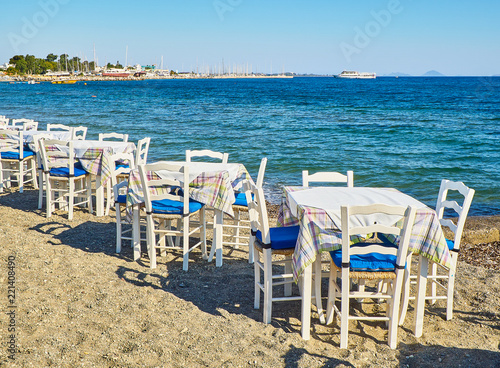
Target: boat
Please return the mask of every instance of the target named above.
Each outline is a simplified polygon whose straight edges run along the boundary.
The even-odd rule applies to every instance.
[[[131,73],[131,72],[121,69],[112,69],[102,72],[102,76],[105,77],[120,77],[125,78],[130,77]]]
[[[55,80],[50,83],[54,84],[74,84],[78,81],[76,80]]]
[[[353,79],[375,79],[376,77],[376,73],[372,73],[352,71],[343,71],[343,72],[337,75],[335,75],[336,78]]]

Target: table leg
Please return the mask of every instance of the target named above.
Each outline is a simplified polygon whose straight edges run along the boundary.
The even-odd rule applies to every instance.
[[[133,217],[132,228],[133,248],[134,260],[138,260],[140,258],[141,254],[140,231],[140,209],[139,205],[134,205],[133,208]]]
[[[103,216],[104,214],[104,187],[101,183],[101,176],[97,174],[96,179],[96,216]]]
[[[312,287],[312,265],[308,265],[303,272],[302,300],[301,323],[301,332],[303,340],[310,340],[310,331],[311,309]]]
[[[415,329],[414,333],[416,337],[421,337],[423,330],[423,322],[425,305],[426,287],[428,271],[428,267],[429,263],[427,258],[420,255],[419,258],[418,274],[417,287],[416,303],[415,310]]]

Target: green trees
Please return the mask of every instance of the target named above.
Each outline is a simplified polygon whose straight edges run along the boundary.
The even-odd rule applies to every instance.
[[[94,62],[83,61],[78,57],[69,58],[69,54],[62,54],[58,56],[50,52],[45,59],[37,58],[33,55],[15,55],[9,60],[9,64],[13,64],[14,66],[9,73],[22,75],[29,74],[44,74],[50,71],[67,71],[72,72],[81,71],[90,71],[94,70]]]

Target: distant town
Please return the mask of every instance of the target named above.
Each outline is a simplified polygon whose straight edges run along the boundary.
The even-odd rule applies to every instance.
[[[76,80],[119,80],[142,79],[187,78],[241,78],[262,77],[289,78],[293,77],[295,73],[287,72],[269,74],[253,72],[250,65],[224,65],[223,59],[219,65],[210,67],[206,66],[198,67],[192,71],[182,71],[167,69],[157,65],[122,65],[118,60],[116,64],[108,63],[102,67],[95,61],[82,60],[78,57],[70,58],[68,54],[56,55],[51,53],[44,59],[29,55],[15,55],[6,63],[0,66],[0,80],[7,81],[53,81]]]

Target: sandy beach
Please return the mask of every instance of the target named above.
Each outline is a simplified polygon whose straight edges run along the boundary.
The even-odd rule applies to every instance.
[[[386,329],[382,324],[371,322],[351,324],[348,349],[339,349],[339,329],[336,323],[328,326],[321,325],[313,309],[311,339],[305,342],[300,335],[300,302],[276,303],[271,325],[263,325],[261,310],[253,310],[253,266],[247,263],[247,249],[224,249],[224,265],[220,268],[203,260],[199,251],[192,253],[188,272],[182,272],[182,258],[179,253],[171,253],[165,258],[159,258],[157,270],[150,270],[147,256],[135,263],[127,246],[121,254],[115,254],[115,229],[113,216],[97,217],[77,209],[73,222],[68,221],[64,212],[46,220],[44,211],[36,210],[38,191],[28,190],[21,194],[12,190],[0,194],[0,235],[1,248],[2,348],[0,352],[0,366],[7,367],[433,367],[500,367],[500,256],[498,240],[500,217],[468,218],[463,247],[458,265],[453,320],[445,321],[444,303],[426,307],[423,337],[416,339],[412,332],[413,308],[409,312],[405,323],[398,331],[398,349],[390,350],[386,342]],[[13,260],[14,283],[9,283],[8,259]],[[15,285],[15,300],[8,297],[8,285]],[[13,340],[17,348],[14,354],[7,349]],[[12,300],[17,308],[8,307]],[[6,315],[14,309],[16,314]]]

